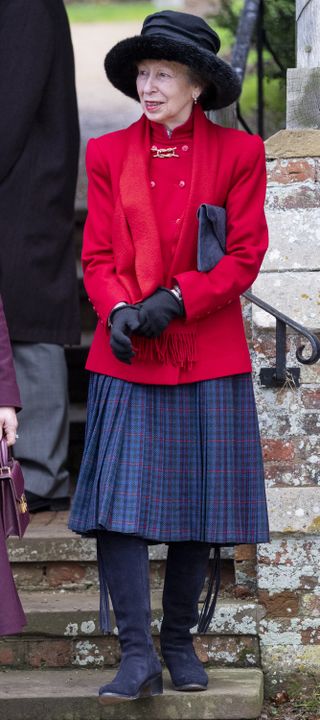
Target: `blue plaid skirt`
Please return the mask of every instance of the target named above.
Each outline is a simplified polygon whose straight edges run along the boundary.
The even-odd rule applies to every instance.
[[[99,374],[92,373],[90,379],[85,447],[69,522],[70,529],[82,534],[92,534],[101,529],[137,535],[147,539],[161,542],[194,540],[224,545],[229,544],[269,542],[269,535],[261,447],[251,375],[245,374],[174,386],[142,385]]]

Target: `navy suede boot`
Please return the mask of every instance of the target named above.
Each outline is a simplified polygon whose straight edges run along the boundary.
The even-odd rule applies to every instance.
[[[100,556],[101,556],[118,628],[121,651],[121,663],[117,674],[112,682],[100,688],[99,695],[101,704],[109,704],[162,694],[162,668],[154,648],[151,635],[151,616],[149,582],[149,566],[147,542],[140,538],[120,533],[100,532],[98,538]]]
[[[208,676],[194,650],[192,636],[189,630],[197,624],[199,619],[198,606],[198,601],[203,588],[208,567],[210,551],[210,544],[198,542],[177,542],[169,544],[163,597],[163,608],[164,614],[160,634],[161,649],[164,660],[169,670],[174,688],[181,691],[192,691],[207,690]]]

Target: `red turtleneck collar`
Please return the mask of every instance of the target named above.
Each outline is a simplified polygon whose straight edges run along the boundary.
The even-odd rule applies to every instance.
[[[181,125],[177,126],[169,135],[166,128],[163,124],[153,121],[149,121],[151,129],[151,136],[153,141],[159,141],[164,142],[171,144],[174,142],[180,142],[186,139],[191,137],[193,133],[194,121],[194,114],[193,109],[190,115],[186,122]]]

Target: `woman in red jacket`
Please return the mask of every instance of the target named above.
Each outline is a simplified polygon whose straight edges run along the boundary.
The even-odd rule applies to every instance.
[[[96,535],[101,586],[101,626],[110,631],[106,596],[109,589],[117,623],[122,653],[121,666],[114,680],[100,689],[101,702],[108,703],[162,693],[161,667],[151,640],[148,571],[148,542],[165,542],[169,546],[163,597],[163,619],[160,636],[162,654],[176,690],[206,690],[208,677],[194,652],[190,630],[198,622],[198,599],[204,583],[211,547],[234,544],[264,542],[269,540],[260,440],[251,378],[251,365],[244,333],[239,296],[254,282],[267,247],[267,231],[264,214],[265,166],[263,143],[259,138],[212,124],[203,111],[228,106],[241,92],[236,73],[216,55],[221,44],[217,35],[200,17],[166,10],[147,17],[140,35],[120,42],[107,54],[105,65],[108,78],[119,90],[141,102],[142,118],[128,128],[89,141],[87,156],[88,178],[88,216],[84,232],[83,261],[85,287],[99,319],[87,364],[91,373],[85,450],[69,525],[76,532]],[[197,268],[197,209],[203,203],[224,207],[227,219],[226,254],[211,271],[199,272]],[[209,626],[213,605],[200,624],[202,630]]]

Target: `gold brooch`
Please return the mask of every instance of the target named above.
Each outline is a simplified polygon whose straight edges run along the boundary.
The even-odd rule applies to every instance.
[[[150,150],[154,153],[153,156],[155,158],[164,158],[179,157],[179,155],[175,152],[177,148],[176,147],[168,148],[157,148],[156,146],[152,146]]]

